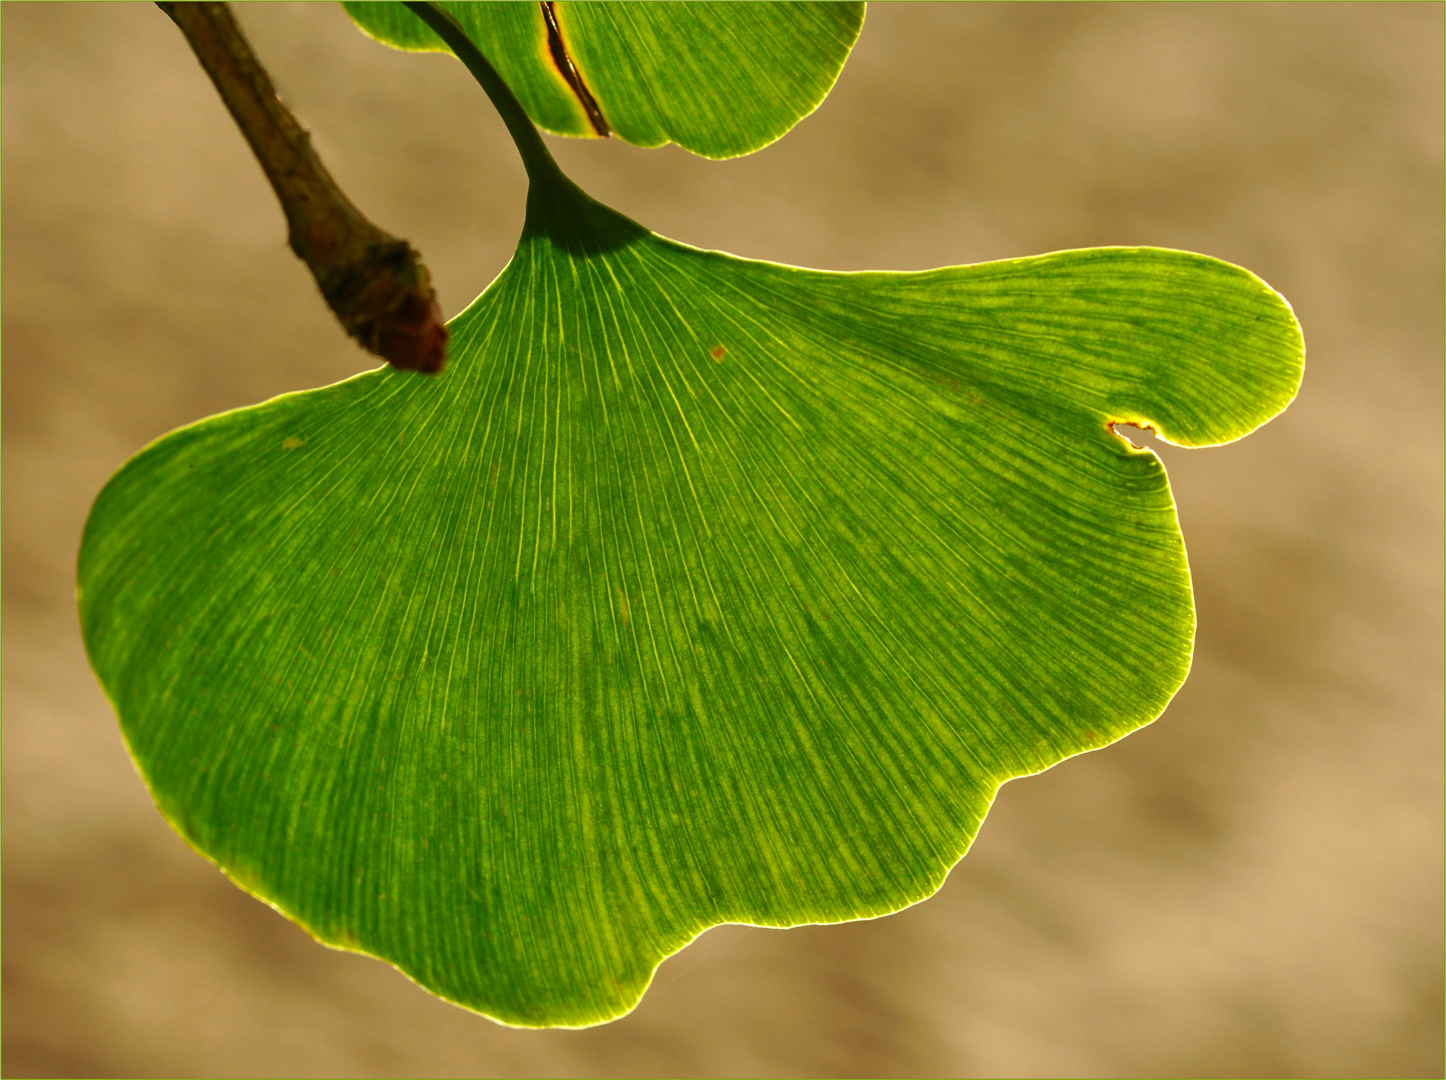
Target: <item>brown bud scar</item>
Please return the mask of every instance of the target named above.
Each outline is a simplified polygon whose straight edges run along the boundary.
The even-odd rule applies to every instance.
[[[415,249],[370,222],[339,188],[313,149],[309,134],[280,100],[270,78],[225,3],[178,2],[159,5],[183,32],[255,154],[279,198],[289,226],[289,246],[309,267],[323,296],[346,331],[366,349],[400,369],[434,374],[443,370],[448,333],[426,269]]]

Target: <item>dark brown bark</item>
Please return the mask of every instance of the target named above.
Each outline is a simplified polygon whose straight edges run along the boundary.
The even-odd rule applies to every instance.
[[[308,133],[278,98],[271,81],[224,2],[177,2],[158,4],[182,30],[254,152],[280,200],[288,222],[290,247],[310,268],[326,301],[349,334],[370,351],[398,368],[433,373],[442,371],[448,334],[427,271],[415,249],[372,224],[341,191],[313,151]]]

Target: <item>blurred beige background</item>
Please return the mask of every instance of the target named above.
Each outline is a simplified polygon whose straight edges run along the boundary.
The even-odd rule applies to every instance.
[[[1442,5],[875,5],[834,95],[789,137],[751,158],[720,164],[609,143],[557,145],[562,164],[592,193],[673,238],[761,258],[834,269],[931,267],[1096,244],[1151,244],[1199,250],[1252,268],[1288,296],[1304,324],[1310,357],[1302,396],[1287,414],[1241,444],[1210,451],[1166,451],[1196,577],[1200,627],[1194,674],[1163,719],[1119,745],[1006,786],[974,849],[934,899],[882,921],[785,931],[721,927],[666,963],[635,1014],[588,1032],[510,1030],[432,999],[382,963],[329,950],[234,888],[168,830],[130,768],[110,712],[88,671],[73,615],[73,560],[89,500],[125,457],[174,425],[372,366],[335,326],[285,242],[275,199],[177,31],[151,4],[3,4],[4,1073],[8,1076],[589,1075],[1442,1076]],[[239,16],[333,170],[362,208],[425,252],[451,315],[503,267],[521,222],[524,176],[500,123],[458,63],[391,52],[360,36],[336,5],[244,5]]]

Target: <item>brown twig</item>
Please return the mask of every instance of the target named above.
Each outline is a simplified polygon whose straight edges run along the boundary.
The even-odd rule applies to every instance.
[[[406,242],[390,235],[368,221],[341,191],[313,151],[308,133],[278,98],[271,81],[224,2],[177,2],[158,4],[183,32],[254,152],[280,200],[288,222],[290,247],[310,268],[325,299],[349,334],[369,350],[398,368],[437,374],[444,366],[447,332],[427,271],[416,251]]]

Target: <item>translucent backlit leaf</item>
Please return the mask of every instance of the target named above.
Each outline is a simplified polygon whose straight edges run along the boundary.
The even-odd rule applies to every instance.
[[[381,956],[439,995],[512,1024],[581,1026],[633,1007],[660,961],[707,927],[727,921],[780,926],[884,914],[931,894],[967,848],[1001,783],[1116,739],[1159,715],[1189,668],[1194,622],[1187,563],[1163,466],[1112,432],[1112,422],[1148,425],[1178,445],[1205,446],[1241,437],[1289,403],[1303,368],[1300,331],[1285,301],[1248,272],[1202,256],[1158,249],[1099,249],[918,273],[833,274],[743,260],[670,242],[593,202],[561,179],[533,184],[524,236],[506,271],[454,322],[448,374],[432,380],[386,369],[208,419],[164,437],[130,460],[98,497],[84,536],[79,576],[84,639],[140,771],[173,825],[239,882],[329,943]]]

